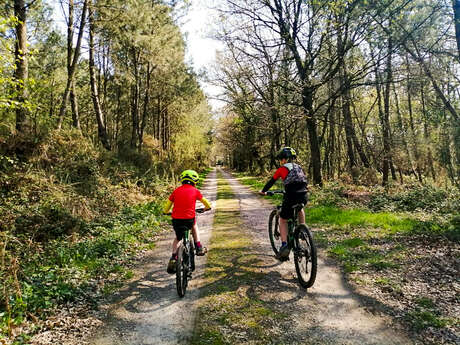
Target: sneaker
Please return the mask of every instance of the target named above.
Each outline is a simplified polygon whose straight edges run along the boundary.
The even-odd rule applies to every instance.
[[[204,256],[207,252],[207,248],[202,246],[196,248],[196,255],[199,256]]]
[[[167,273],[172,274],[176,273],[176,264],[177,260],[174,258],[170,258],[167,268]]]
[[[285,261],[289,259],[290,250],[287,244],[286,245],[282,245],[279,249],[277,256],[277,259],[282,260],[280,261]]]

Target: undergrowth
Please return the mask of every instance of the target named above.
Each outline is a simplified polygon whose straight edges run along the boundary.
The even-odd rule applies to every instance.
[[[123,152],[102,152],[78,132],[64,131],[54,132],[36,142],[5,143],[0,150],[0,343],[3,338],[17,339],[18,343],[27,338],[19,329],[33,332],[33,323],[52,314],[60,305],[82,299],[90,302],[100,294],[109,293],[132,274],[129,269],[129,263],[139,249],[153,248],[153,238],[166,220],[161,214],[161,204],[176,184],[177,172],[165,172],[166,168],[150,150]],[[204,177],[209,170],[204,170],[200,176]]]

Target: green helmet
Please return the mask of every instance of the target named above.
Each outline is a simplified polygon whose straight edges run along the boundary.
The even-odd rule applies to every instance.
[[[191,182],[191,183],[195,184],[198,182],[199,178],[199,176],[197,172],[193,170],[186,170],[181,173],[180,178],[181,183]]]
[[[285,147],[281,149],[276,156],[277,159],[295,159],[296,157],[296,152],[293,148],[289,147]]]

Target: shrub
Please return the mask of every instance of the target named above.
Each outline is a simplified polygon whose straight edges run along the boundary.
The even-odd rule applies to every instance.
[[[345,205],[347,201],[343,196],[344,190],[345,190],[344,186],[337,183],[331,183],[326,185],[320,189],[312,188],[309,192],[309,197],[311,197],[311,203],[315,205],[328,206],[332,207],[333,206],[337,206],[337,207]]]
[[[373,210],[378,211],[383,210],[406,211],[412,212],[417,210],[430,211],[438,211],[442,213],[448,213],[453,212],[460,207],[460,203],[459,200],[460,196],[458,191],[447,191],[443,189],[432,186],[426,186],[412,185],[406,187],[405,190],[392,193],[385,191],[376,192],[372,194],[368,207]]]
[[[80,219],[74,216],[65,208],[58,204],[44,204],[34,208],[31,208],[19,216],[15,220],[15,235],[26,235],[32,239],[41,242],[67,235],[75,231],[80,231],[84,226],[84,222]]]

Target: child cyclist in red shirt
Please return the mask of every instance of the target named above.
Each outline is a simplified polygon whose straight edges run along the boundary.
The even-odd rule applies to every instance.
[[[276,157],[280,163],[280,168],[278,168],[272,178],[270,179],[259,193],[262,195],[266,195],[266,193],[280,177],[283,181],[285,192],[280,213],[280,221],[279,226],[282,244],[278,253],[278,259],[285,260],[289,257],[289,249],[287,245],[287,232],[288,234],[287,223],[288,219],[293,215],[292,207],[296,204],[300,203],[307,204],[307,181],[304,173],[301,167],[292,161],[296,158],[296,151],[290,147],[285,147],[280,150]],[[299,224],[305,224],[305,214],[303,209],[298,215]]]
[[[176,234],[175,238],[172,245],[172,255],[167,268],[167,272],[171,274],[175,273],[176,262],[177,258],[178,243],[182,240],[186,229],[192,229],[192,234],[195,242],[196,254],[200,256],[205,255],[207,249],[200,244],[198,233],[198,229],[196,225],[195,214],[196,201],[199,200],[205,207],[205,211],[211,209],[211,205],[207,199],[203,197],[200,191],[195,186],[199,179],[199,175],[193,170],[186,170],[181,174],[180,179],[182,185],[174,190],[167,201],[163,210],[165,214],[169,213],[172,205],[174,205],[173,210],[171,215],[173,228]]]

